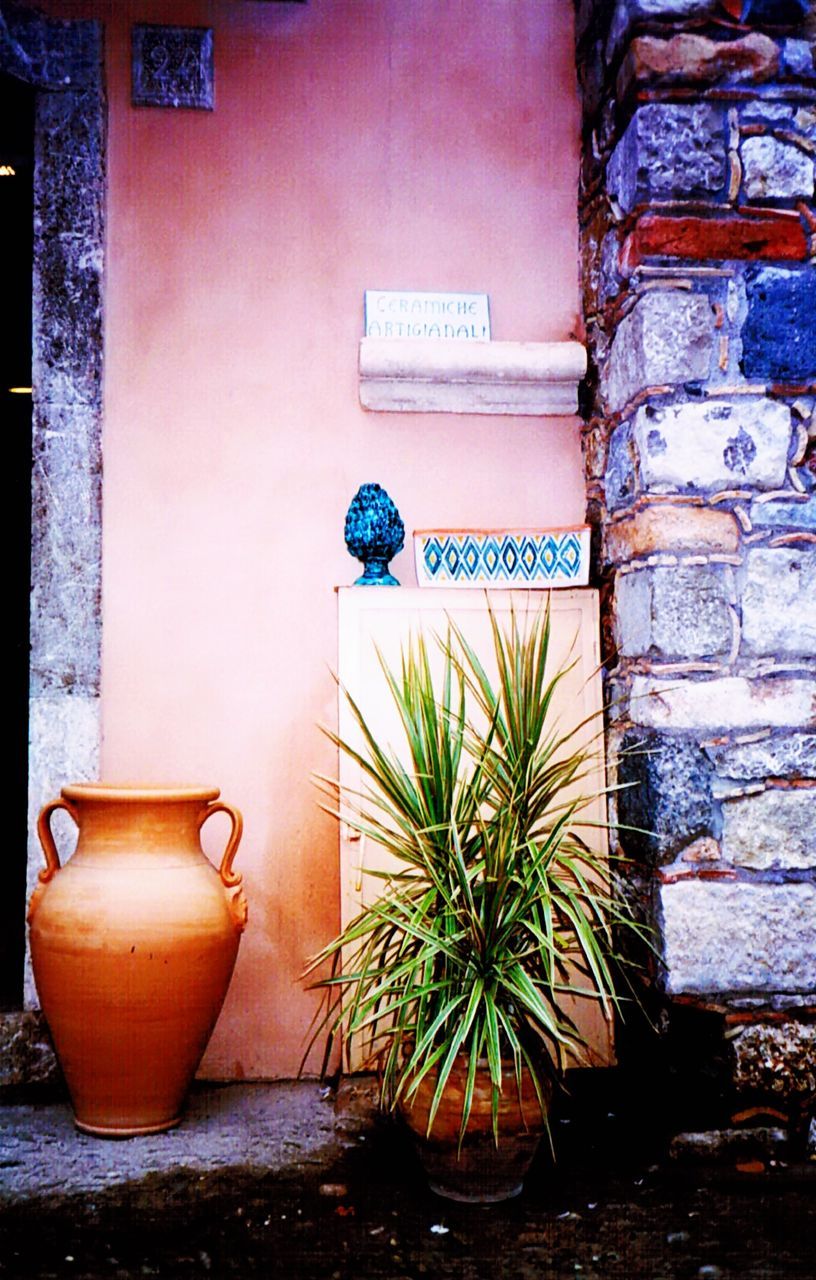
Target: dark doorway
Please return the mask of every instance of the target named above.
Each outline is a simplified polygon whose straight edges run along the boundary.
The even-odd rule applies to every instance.
[[[32,302],[34,91],[30,86],[0,73],[0,230],[3,253],[3,339],[0,343],[0,399],[6,456],[5,493],[11,507],[10,530],[5,572],[7,626],[11,643],[7,648],[11,665],[7,687],[6,741],[11,745],[11,790],[8,833],[0,866],[3,887],[0,893],[0,1011],[22,1008],[27,841],[29,647],[32,401]]]

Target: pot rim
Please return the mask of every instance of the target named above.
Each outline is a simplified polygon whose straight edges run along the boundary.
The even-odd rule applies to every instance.
[[[220,788],[185,785],[166,785],[115,783],[100,781],[69,784],[61,788],[62,798],[70,802],[116,801],[124,803],[155,802],[212,802],[220,796]]]

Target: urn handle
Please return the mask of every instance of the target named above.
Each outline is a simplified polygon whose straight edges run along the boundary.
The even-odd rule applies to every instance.
[[[245,928],[247,920],[247,904],[241,887],[242,875],[234,871],[232,865],[243,831],[243,819],[239,810],[233,806],[220,801],[209,803],[200,818],[199,830],[211,815],[218,812],[224,812],[231,818],[231,830],[219,869],[220,878],[228,892],[230,911],[236,928],[241,932]]]
[[[52,814],[59,809],[65,810],[76,824],[79,825],[78,816],[74,807],[64,799],[60,798],[50,802],[43,807],[38,818],[37,827],[38,836],[45,856],[46,867],[39,872],[38,881],[30,900],[27,915],[28,923],[32,922],[46,886],[61,868],[60,860],[50,823]]]
[[[221,801],[209,803],[201,816],[199,828],[208,820],[210,816],[218,812],[224,812],[229,815],[232,825],[230,835],[221,862],[219,871],[222,881],[227,888],[231,888],[240,884],[242,878],[240,874],[233,871],[232,865],[243,831],[243,821],[241,813],[237,808]]]
[[[44,884],[51,880],[61,867],[59,856],[51,827],[51,817],[54,812],[61,809],[66,811],[78,827],[79,823],[76,809],[61,797],[50,802],[43,807],[38,818],[37,831],[46,861],[46,867],[39,872],[39,881]]]

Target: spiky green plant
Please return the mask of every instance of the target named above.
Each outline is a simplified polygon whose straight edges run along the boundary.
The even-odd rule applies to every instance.
[[[509,1086],[521,1090],[523,1071],[530,1071],[544,1115],[550,1080],[558,1077],[567,1059],[581,1060],[586,1042],[562,1004],[567,996],[595,1001],[609,1018],[622,999],[614,979],[623,962],[614,937],[619,927],[643,933],[619,893],[610,891],[608,862],[590,848],[580,832],[593,824],[585,813],[600,793],[580,785],[591,776],[604,738],[600,722],[589,733],[587,720],[564,728],[555,717],[552,700],[571,663],[550,670],[550,602],[522,627],[514,612],[505,631],[489,611],[498,682],[492,683],[480,658],[453,624],[445,640],[410,639],[395,673],[380,659],[408,748],[400,755],[377,741],[354,697],[344,691],[362,740],[360,749],[330,731],[332,739],[361,769],[365,789],[343,797],[345,821],[392,854],[394,872],[368,872],[382,879],[382,893],[309,962],[306,972],[327,995],[308,1044],[325,1037],[324,1071],[337,1035],[357,1038],[380,1071],[382,1105],[388,1108],[411,1101],[425,1075],[436,1073],[428,1124],[429,1134],[454,1063],[461,1054],[468,1064],[459,1142],[468,1128],[478,1063],[486,1061],[491,1081],[496,1139],[499,1091]],[[431,644],[441,648],[441,679],[432,677]],[[333,785],[335,815],[340,789]]]

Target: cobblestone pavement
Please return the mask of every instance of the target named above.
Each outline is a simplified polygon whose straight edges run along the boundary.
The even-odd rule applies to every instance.
[[[127,1280],[131,1277],[274,1277],[283,1280],[533,1280],[816,1280],[816,1165],[766,1167],[762,1174],[728,1168],[678,1167],[665,1160],[659,1135],[632,1131],[628,1122],[605,1112],[558,1123],[556,1166],[543,1150],[519,1199],[494,1207],[458,1206],[430,1194],[403,1134],[384,1122],[366,1124],[365,1104],[343,1108],[337,1123],[333,1098],[314,1084],[196,1089],[180,1128],[161,1136],[123,1141],[98,1140],[74,1132],[67,1105],[0,1107],[0,1276],[14,1280]]]

